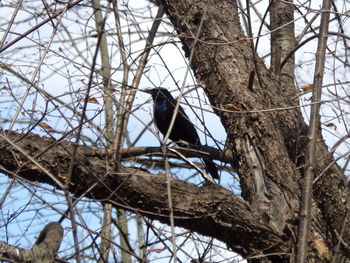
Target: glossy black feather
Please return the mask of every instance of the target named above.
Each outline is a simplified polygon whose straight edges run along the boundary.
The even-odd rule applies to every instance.
[[[154,102],[154,121],[157,127],[161,133],[165,136],[167,133],[173,116],[177,101],[173,98],[170,92],[166,89],[162,88],[157,88],[159,89],[144,90],[144,92],[151,94]],[[179,143],[179,141],[184,141],[191,144],[197,145],[201,145],[199,137],[197,132],[193,124],[189,119],[184,110],[180,105],[176,116],[174,124],[170,133],[169,138],[173,141]],[[211,175],[214,179],[219,179],[218,171],[215,165],[212,161],[207,160],[203,159],[207,170]]]

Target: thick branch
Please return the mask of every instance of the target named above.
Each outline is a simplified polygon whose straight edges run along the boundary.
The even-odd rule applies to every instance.
[[[54,222],[46,225],[40,233],[37,239],[35,244],[32,248],[28,250],[9,245],[3,242],[0,242],[0,259],[16,262],[26,262],[49,263],[53,263],[55,259],[56,253],[57,253],[61,243],[63,235],[63,227],[58,223]]]
[[[189,148],[179,147],[174,147],[173,149],[178,152],[187,157],[197,157],[212,160],[217,160],[223,162],[228,163],[233,161],[232,152],[228,149],[223,151],[209,146],[197,145],[189,145]],[[134,157],[142,155],[147,155],[151,154],[153,156],[162,156],[163,154],[160,147],[135,147],[122,150],[122,158]],[[178,158],[176,154],[169,153],[169,157]]]
[[[260,220],[251,210],[249,204],[226,189],[214,184],[210,184],[199,187],[180,180],[172,179],[172,191],[175,225],[206,235],[214,237],[226,243],[229,247],[247,257],[263,253],[285,252],[290,244]],[[85,147],[82,149],[78,148],[77,155],[77,164],[75,168],[69,190],[77,196],[83,195],[91,199],[109,202],[117,206],[133,211],[164,223],[169,223],[169,212],[167,198],[167,183],[166,176],[161,174],[153,175],[143,170],[125,167],[120,169],[120,173],[107,173],[104,160],[92,149]],[[44,138],[30,134],[15,143],[27,154],[35,157],[43,166],[60,180],[65,176],[68,168],[72,143],[64,142],[58,143],[52,139]],[[54,181],[36,166],[28,162],[26,158],[2,139],[0,143],[1,155],[0,161],[1,171],[9,175],[22,177],[29,181],[37,181],[54,185]],[[9,139],[14,141],[21,135],[12,132],[7,135]]]

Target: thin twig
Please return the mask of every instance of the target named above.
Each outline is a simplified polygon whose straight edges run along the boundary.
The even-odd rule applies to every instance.
[[[327,41],[331,3],[331,0],[323,0],[320,31],[318,44],[314,77],[312,100],[315,103],[311,106],[310,119],[310,126],[308,132],[308,137],[306,165],[302,187],[302,191],[299,226],[296,262],[298,263],[302,263],[306,262],[308,253],[308,245],[310,222],[312,218],[311,212],[312,194],[314,174],[314,168],[317,164],[316,153],[316,149],[317,141],[321,136],[319,132],[320,122],[320,113],[319,115],[320,106],[317,102],[321,101],[322,87],[323,76],[324,72],[325,56]]]
[[[5,31],[1,41],[0,42],[0,47],[2,47],[5,42],[8,35],[12,26],[17,15],[20,8],[21,8],[23,0],[18,0],[17,5],[16,3],[16,8],[13,13],[11,19],[8,23],[7,28]]]
[[[165,12],[164,8],[161,4],[158,9],[158,11],[154,20],[145,44],[144,50],[137,66],[137,69],[131,85],[132,87],[136,88],[138,87],[143,73],[146,65],[148,61],[148,57],[152,48],[154,47],[153,42],[154,40],[163,16]],[[129,95],[126,102],[126,107],[131,111],[136,92],[136,89],[130,91]],[[131,113],[127,112],[125,117],[126,121],[127,121]]]
[[[34,83],[37,76],[38,75],[46,57],[49,51],[54,38],[56,35],[58,27],[60,24],[63,17],[63,16],[64,15],[60,16],[57,22],[54,27],[49,40],[46,46],[44,51],[41,55],[40,61],[38,63],[33,73],[30,83]],[[22,105],[24,104],[28,97],[31,87],[32,89],[32,85],[28,85],[28,86],[21,100],[19,107],[18,106],[12,122],[9,127],[9,130],[13,130],[12,129],[16,122],[20,113]],[[64,13],[63,11],[68,10],[68,6],[60,13]],[[0,49],[0,53],[4,48],[4,47]],[[51,21],[51,18],[48,20]]]
[[[107,39],[107,35],[104,29],[104,22],[106,18],[104,19],[102,14],[101,7],[99,0],[93,0],[91,1],[94,14],[96,30],[101,36],[100,52],[102,68],[101,70],[103,81],[103,97],[105,108],[105,130],[106,128],[105,136],[108,149],[112,147],[113,143],[112,143],[114,135],[113,129],[114,127],[113,98],[113,92],[111,88],[111,65],[109,56]],[[101,230],[101,235],[105,237],[101,241],[99,249],[100,257],[98,263],[108,262],[108,259],[111,247],[112,231],[111,229],[112,225],[112,205],[108,203],[103,203],[103,220]],[[107,168],[106,170],[109,171],[109,159],[108,157],[106,162]]]
[[[20,40],[28,36],[28,35],[47,23],[51,21],[62,14],[63,14],[70,9],[78,4],[84,0],[77,0],[77,1],[70,3],[64,8],[60,11],[56,13],[50,17],[47,18],[30,29],[23,33],[15,39],[9,43],[5,45],[0,48],[0,53],[4,51],[16,43]]]
[[[95,71],[95,67],[100,46],[102,37],[102,32],[99,32],[98,38],[94,55],[91,69],[90,74],[89,81],[82,109],[82,113],[81,117],[79,121],[78,128],[74,145],[71,156],[71,159],[68,170],[68,174],[65,183],[64,188],[66,200],[68,204],[69,211],[72,227],[73,236],[74,242],[74,246],[76,254],[76,261],[79,263],[80,261],[80,256],[79,243],[76,229],[75,215],[74,208],[72,204],[69,192],[69,187],[74,170],[75,165],[78,146],[83,125],[84,121],[84,118],[87,107],[90,92],[92,85],[93,78]],[[105,24],[105,20],[103,24]]]

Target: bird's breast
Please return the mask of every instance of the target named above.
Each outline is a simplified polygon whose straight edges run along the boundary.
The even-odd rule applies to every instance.
[[[173,112],[169,106],[168,108],[168,105],[166,101],[158,101],[154,106],[154,120],[157,127],[161,132],[164,135],[167,131],[172,118]]]
[[[155,111],[158,111],[163,112],[167,110],[167,102],[165,101],[160,101],[156,103],[155,106]]]

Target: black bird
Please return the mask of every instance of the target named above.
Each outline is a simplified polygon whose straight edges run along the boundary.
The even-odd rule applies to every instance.
[[[164,137],[167,133],[173,116],[177,101],[176,101],[168,90],[164,88],[154,88],[156,89],[143,90],[141,91],[151,94],[154,104],[154,110],[153,114],[155,124]],[[194,126],[189,119],[184,110],[180,105],[171,131],[169,137],[173,142],[178,143],[180,141],[184,141],[190,144],[201,145],[201,143],[197,132]],[[217,168],[213,162],[205,159],[203,159],[207,170],[214,179],[219,179]]]

